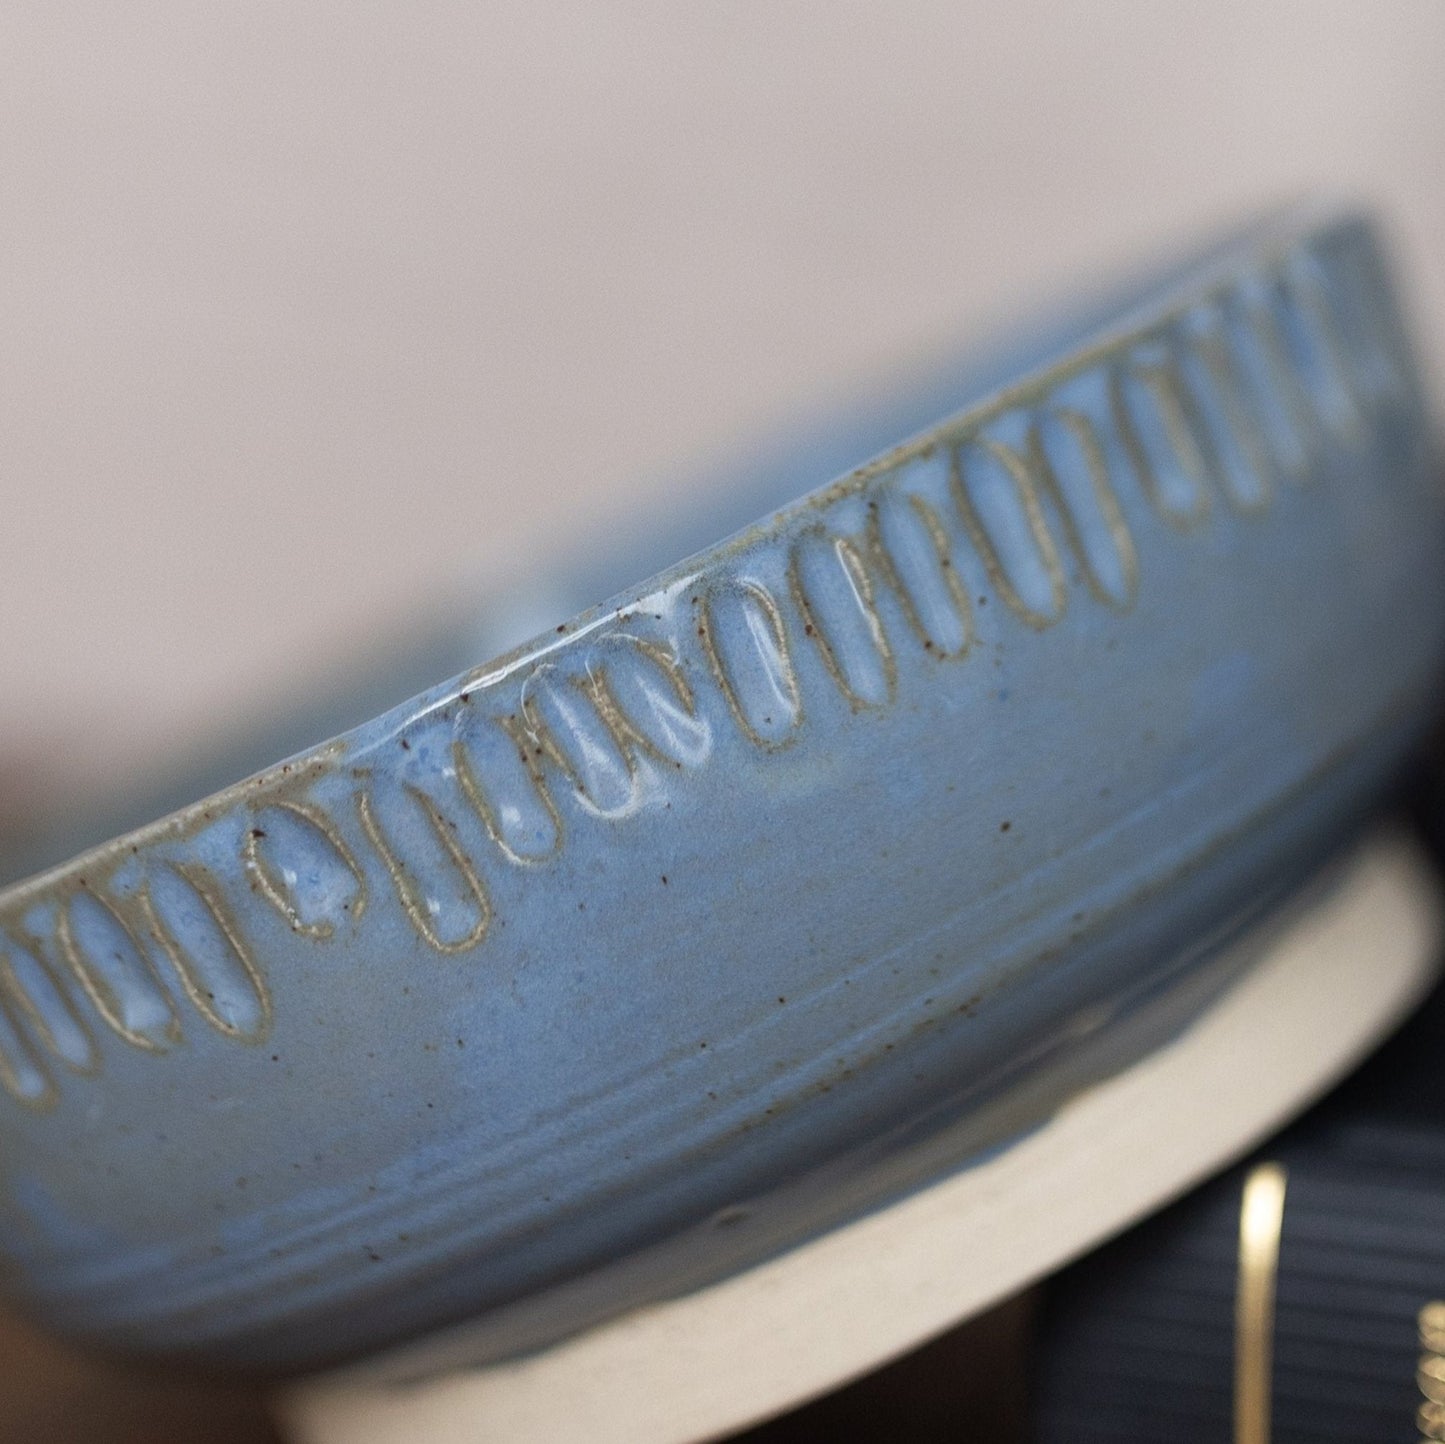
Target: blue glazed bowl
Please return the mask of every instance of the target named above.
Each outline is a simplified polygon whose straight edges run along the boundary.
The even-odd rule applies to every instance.
[[[904,406],[954,414],[913,436],[842,422],[754,513],[765,518],[379,719],[0,894],[1,1233],[8,1289],[53,1327],[114,1346],[220,1364],[296,1369],[348,1357],[466,1317],[485,1356],[536,1348],[610,1314],[738,1269],[998,1147],[1032,1127],[1088,1078],[1129,1061],[1108,1039],[1140,1004],[1171,992],[1322,862],[1377,802],[1428,718],[1445,646],[1445,504],[1411,360],[1371,231],[1358,219],[1289,218],[1252,229],[974,392],[945,377]],[[793,502],[827,458],[845,464],[900,444]]]

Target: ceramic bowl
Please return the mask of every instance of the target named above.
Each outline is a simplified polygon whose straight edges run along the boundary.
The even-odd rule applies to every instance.
[[[0,1230],[8,1289],[51,1327],[113,1346],[218,1365],[294,1370],[351,1357],[468,1318],[477,1359],[513,1356],[758,1262],[1027,1136],[1084,1086],[1132,1064],[1224,984],[1210,962],[1351,836],[1388,787],[1429,714],[1445,642],[1445,504],[1411,359],[1372,232],[1357,218],[1292,216],[1253,227],[971,393],[943,380],[917,393],[949,420],[871,436],[851,418],[817,441],[752,524],[384,716],[4,891],[0,964]],[[826,459],[863,462],[795,501]],[[1128,1021],[1173,999],[1149,1030]]]

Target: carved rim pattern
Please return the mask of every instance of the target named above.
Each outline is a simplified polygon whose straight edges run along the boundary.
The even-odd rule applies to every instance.
[[[763,755],[791,747],[805,731],[810,704],[794,660],[811,648],[852,710],[888,709],[898,695],[901,657],[908,649],[943,666],[968,665],[978,601],[996,600],[1029,632],[1055,627],[1072,603],[1071,574],[1098,604],[1127,613],[1144,579],[1118,492],[1127,475],[1165,527],[1185,537],[1205,532],[1217,507],[1262,520],[1279,490],[1307,483],[1320,454],[1369,447],[1387,420],[1419,409],[1410,358],[1365,225],[1283,223],[1210,264],[1166,299],[1010,387],[680,566],[357,731],[0,893],[0,1086],[34,1109],[54,1103],[59,1073],[96,1074],[105,1034],[152,1055],[167,1052],[198,1019],[221,1038],[259,1042],[271,1026],[271,988],[244,921],[250,908],[273,911],[297,937],[324,947],[356,939],[377,910],[395,907],[439,958],[484,947],[495,914],[487,877],[499,869],[545,869],[583,816],[625,822],[645,784],[704,766],[726,725]],[[317,782],[347,774],[350,815],[313,795]],[[763,578],[749,561],[764,547],[785,552],[784,582]],[[391,883],[387,898],[368,886],[367,849]],[[963,583],[961,556],[987,591]]]

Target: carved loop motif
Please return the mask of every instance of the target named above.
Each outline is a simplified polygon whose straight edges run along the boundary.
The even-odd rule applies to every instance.
[[[864,498],[867,521],[845,532],[826,502],[788,532],[787,585],[775,589],[724,564],[700,577],[686,628],[665,641],[633,633],[630,616],[533,662],[510,711],[488,711],[489,689],[458,693],[456,731],[403,776],[377,766],[357,776],[354,819],[339,819],[290,783],[253,794],[234,868],[228,876],[185,862],[156,862],[145,881],[122,889],[88,874],[26,895],[0,921],[0,1086],[32,1108],[55,1102],[54,1062],[80,1074],[99,1067],[94,1026],[139,1049],[160,1054],[181,1042],[181,999],[218,1035],[244,1041],[264,1037],[272,1014],[266,978],[230,899],[251,890],[292,933],[323,947],[354,933],[376,901],[369,878],[390,894],[421,941],[440,955],[464,955],[483,943],[494,917],[486,876],[493,867],[544,867],[588,816],[621,825],[644,800],[647,781],[704,765],[722,720],[764,754],[795,744],[817,699],[805,696],[799,661],[809,651],[853,711],[884,709],[897,695],[904,652],[965,663],[974,639],[973,600],[958,567],[965,552],[1010,614],[1034,631],[1056,626],[1070,603],[1066,558],[1095,602],[1127,612],[1140,587],[1138,551],[1120,497],[1137,494],[1168,529],[1185,534],[1207,525],[1218,500],[1243,517],[1266,515],[1278,486],[1304,479],[1322,448],[1362,445],[1371,424],[1407,393],[1409,371],[1368,260],[1338,245],[1327,256],[1299,252],[1199,301],[1147,331],[1086,354],[840,484],[834,499]],[[945,480],[926,495],[913,476],[930,468]],[[490,858],[463,841],[468,828],[491,846]],[[42,937],[23,924],[48,915]]]

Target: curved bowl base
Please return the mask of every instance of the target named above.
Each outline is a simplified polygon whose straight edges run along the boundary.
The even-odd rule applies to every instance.
[[[1012,1146],[872,1214],[707,1288],[630,1313],[526,1358],[427,1377],[426,1344],[296,1385],[278,1402],[282,1421],[297,1444],[532,1444],[574,1438],[597,1444],[681,1444],[717,1437],[824,1393],[993,1304],[1105,1239],[1225,1164],[1301,1109],[1343,1074],[1417,1002],[1434,977],[1445,927],[1430,869],[1412,840],[1388,830],[1361,843],[1338,870],[1331,888],[1296,909],[1243,977],[1169,1044],[1085,1092]],[[466,1337],[452,1330],[442,1348],[451,1361]]]

